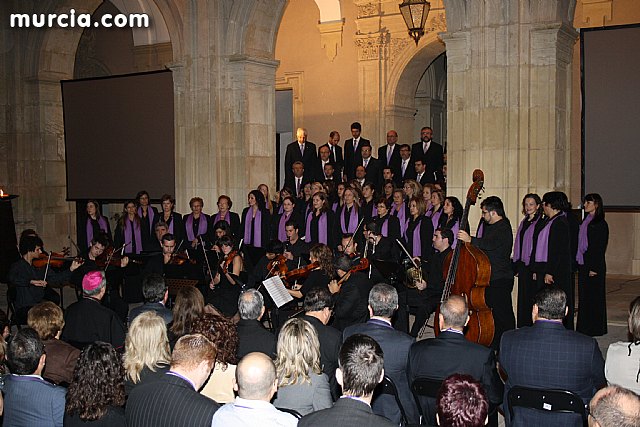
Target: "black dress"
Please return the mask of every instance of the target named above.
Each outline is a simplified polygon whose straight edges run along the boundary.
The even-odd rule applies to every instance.
[[[593,336],[601,336],[607,333],[606,286],[606,265],[605,256],[609,235],[608,225],[605,220],[597,221],[593,220],[588,226],[587,231],[588,248],[584,254],[584,264],[579,266],[578,287],[579,304],[576,330],[586,335]],[[589,278],[589,271],[594,271],[596,275]]]
[[[522,220],[519,234],[520,236],[520,254],[518,254],[518,260],[514,262],[513,268],[518,278],[517,324],[518,328],[532,325],[532,312],[533,302],[537,289],[536,283],[533,279],[533,273],[530,266],[526,265],[522,258],[524,254],[523,249],[525,234],[531,225],[535,227],[536,221],[540,216],[535,216],[531,221],[527,216]],[[532,234],[531,239],[534,239]],[[514,252],[514,257],[517,255]]]
[[[89,426],[94,426],[98,427],[102,426],[107,427],[118,427],[127,426],[124,408],[121,407],[109,406],[105,415],[99,419],[92,421],[84,421],[80,419],[79,414],[76,413],[72,415],[65,413],[64,420],[64,426],[76,427]]]

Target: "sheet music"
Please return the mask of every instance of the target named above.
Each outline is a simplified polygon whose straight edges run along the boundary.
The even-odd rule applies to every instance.
[[[271,297],[278,308],[289,302],[293,300],[293,297],[289,293],[285,287],[280,277],[276,275],[271,277],[267,279],[262,282]]]

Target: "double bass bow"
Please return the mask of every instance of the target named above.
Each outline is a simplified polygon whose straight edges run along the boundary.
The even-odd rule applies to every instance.
[[[456,247],[445,259],[443,268],[444,286],[441,302],[446,301],[450,295],[459,295],[464,297],[467,301],[470,319],[464,336],[470,341],[489,346],[493,340],[494,334],[494,321],[491,309],[487,306],[485,298],[485,291],[489,284],[491,273],[491,266],[488,258],[484,252],[469,243],[458,241]],[[477,168],[473,173],[473,183],[468,190],[463,214],[460,220],[460,229],[466,229],[468,225],[468,215],[470,206],[475,204],[478,197],[484,186],[484,173]],[[437,320],[435,326],[436,336],[440,332]],[[436,310],[435,318],[438,319],[440,308]]]

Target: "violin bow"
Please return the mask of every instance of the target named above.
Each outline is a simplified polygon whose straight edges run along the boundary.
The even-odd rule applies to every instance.
[[[45,271],[44,278],[43,280],[46,281],[50,264],[51,256],[51,252],[49,252],[48,256],[47,263]]]
[[[342,255],[344,255],[346,251],[347,248],[351,245],[354,238],[362,224],[365,218],[364,215],[363,217],[358,224],[358,225],[355,230],[346,246],[342,251]]]
[[[420,268],[413,259],[410,254],[406,248],[399,239],[395,239],[396,241],[402,249],[417,270],[418,269]]]
[[[203,253],[206,263],[208,270],[209,276],[210,274],[210,278],[212,281],[214,277],[213,277],[210,265],[206,252],[204,245],[203,238],[202,240],[202,235],[197,236],[199,237],[202,248]]]

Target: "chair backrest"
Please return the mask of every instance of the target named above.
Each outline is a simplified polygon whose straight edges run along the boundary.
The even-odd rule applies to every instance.
[[[508,407],[511,421],[513,418],[513,407],[521,407],[559,413],[573,413],[581,415],[584,424],[587,420],[587,416],[584,403],[581,397],[575,393],[565,390],[552,390],[538,389],[519,386],[515,386],[509,390],[508,397]]]
[[[394,383],[389,377],[385,375],[382,382],[375,388],[374,394],[385,394],[392,395],[395,399],[401,415],[401,425],[407,425],[408,422],[404,408],[400,400],[399,394],[397,388]]]
[[[414,380],[411,385],[411,390],[415,400],[422,420],[426,420],[426,422],[434,422],[435,414],[424,413],[427,412],[421,403],[420,396],[436,399],[443,380],[424,377],[421,377]]]
[[[292,409],[286,408],[275,408],[282,412],[288,413],[292,415],[298,419],[302,418],[302,415],[297,411]]]

